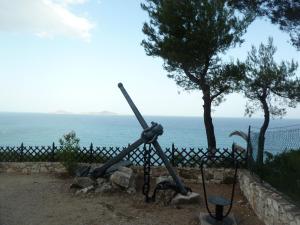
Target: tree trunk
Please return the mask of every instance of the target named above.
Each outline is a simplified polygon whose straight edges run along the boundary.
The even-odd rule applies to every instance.
[[[206,131],[207,141],[209,153],[213,156],[216,150],[216,140],[214,130],[214,128],[211,115],[211,103],[210,94],[208,90],[203,90],[203,96],[204,106],[203,104],[204,112],[204,117],[203,115],[205,127]]]
[[[260,130],[258,142],[257,162],[257,163],[259,166],[263,164],[264,149],[265,139],[265,134],[267,129],[269,125],[270,117],[269,107],[266,101],[266,98],[262,98],[261,101],[263,107],[264,113],[264,121],[262,126]]]

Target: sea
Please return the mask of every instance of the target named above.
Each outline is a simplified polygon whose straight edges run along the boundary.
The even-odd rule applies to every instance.
[[[134,116],[113,116],[62,114],[30,113],[0,113],[0,146],[18,146],[22,144],[33,146],[51,145],[53,142],[58,145],[58,140],[65,134],[71,131],[75,131],[81,146],[89,146],[92,142],[94,146],[121,147],[126,146],[131,143],[140,138],[142,130],[140,125]],[[162,125],[164,129],[164,134],[157,139],[163,148],[171,147],[174,142],[175,147],[186,148],[207,148],[207,143],[204,125],[202,117],[184,117],[162,116],[145,116],[145,120],[149,123],[153,121]],[[239,137],[229,137],[230,133],[236,130],[247,132],[249,125],[254,129],[258,130],[263,121],[261,118],[214,118],[213,120],[218,148],[230,148],[234,141],[242,146],[246,145],[245,141]],[[300,125],[300,119],[277,119],[270,122],[270,128],[279,127],[292,126],[296,124]]]

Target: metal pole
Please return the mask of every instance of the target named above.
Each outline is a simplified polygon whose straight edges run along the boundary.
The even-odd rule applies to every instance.
[[[149,128],[146,122],[141,114],[137,108],[127,92],[124,87],[122,83],[119,83],[118,86],[123,94],[129,105],[134,113],[136,117],[143,129],[145,129]]]
[[[176,184],[179,188],[181,193],[184,195],[188,194],[187,193],[187,191],[183,185],[180,179],[176,174],[173,168],[167,158],[160,146],[158,142],[156,141],[152,143],[154,144],[153,145],[156,150],[158,155],[159,155],[166,167],[168,171],[172,177]]]

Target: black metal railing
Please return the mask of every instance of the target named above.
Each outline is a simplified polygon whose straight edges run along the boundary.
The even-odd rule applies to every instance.
[[[0,162],[54,162],[59,161],[59,154],[62,150],[61,146],[56,146],[54,142],[51,146],[25,146],[23,143],[19,146],[0,146]],[[173,166],[182,167],[200,167],[201,163],[201,158],[209,156],[209,152],[207,149],[199,148],[179,148],[172,144],[171,148],[165,148],[164,151],[168,159]],[[89,147],[80,147],[75,152],[75,157],[78,162],[89,163],[103,163],[120,153],[120,152],[127,147],[95,147],[91,143]],[[215,155],[224,158],[232,158],[240,162],[240,164],[245,164],[247,159],[247,152],[237,152],[233,147],[232,149],[226,148],[216,149]],[[130,154],[126,156],[125,160],[130,160],[135,165],[143,165],[143,147],[137,149]],[[156,153],[154,149],[151,150],[151,166],[161,166],[163,163]]]

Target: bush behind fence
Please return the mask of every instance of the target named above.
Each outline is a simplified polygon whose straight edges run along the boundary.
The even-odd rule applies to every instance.
[[[39,162],[44,161],[51,162],[55,162],[59,161],[58,156],[62,146],[56,146],[54,143],[50,146],[26,146],[22,144],[19,146],[0,146],[0,162]],[[209,153],[207,149],[199,148],[177,148],[173,143],[171,148],[165,148],[164,152],[173,166],[190,167],[199,167],[201,163],[201,158],[206,156],[207,157]],[[89,147],[82,147],[76,151],[76,158],[78,162],[87,163],[103,163],[119,154],[119,153],[127,147],[94,147],[92,143]],[[232,158],[237,160],[243,164],[246,162],[246,152],[238,152],[233,149],[223,148],[221,149],[217,149],[215,154],[221,158]],[[143,165],[144,158],[144,147],[138,147],[123,159],[130,160],[135,165]],[[151,166],[159,166],[164,165],[162,161],[155,152],[155,151],[152,147],[151,156]]]

